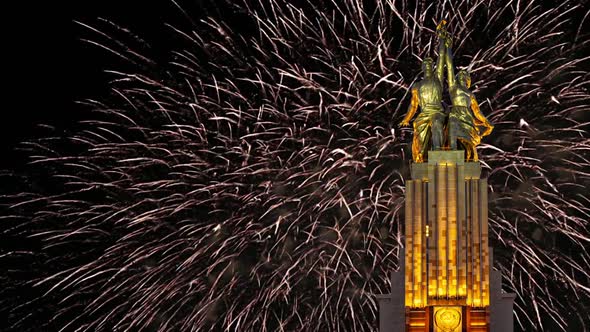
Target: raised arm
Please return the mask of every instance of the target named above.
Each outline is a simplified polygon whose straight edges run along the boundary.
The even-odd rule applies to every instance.
[[[439,42],[438,57],[436,67],[436,75],[440,83],[443,84],[444,70],[445,61],[446,57],[446,49],[445,42],[444,40],[439,38]]]
[[[437,75],[442,85],[443,81],[442,78],[444,74],[444,67],[446,64],[447,70],[447,77],[449,89],[455,84],[455,79],[451,46],[452,46],[452,36],[446,29],[446,20],[442,20],[437,27],[437,33],[439,41],[439,57],[438,61],[441,65],[437,64]]]
[[[494,126],[489,123],[489,122],[481,112],[478,104],[473,94],[472,94],[470,98],[471,98],[471,108],[473,113],[475,117],[475,125],[480,126],[485,126],[486,130],[482,133],[482,136],[486,136],[490,134],[493,130]]]
[[[447,80],[449,88],[450,90],[450,88],[455,86],[455,74],[453,65],[453,61],[452,50],[451,45],[447,45],[446,50],[446,54],[445,61],[446,59],[447,76]]]
[[[412,87],[411,92],[412,93],[411,102],[408,108],[408,110],[404,118],[400,124],[400,126],[409,126],[409,122],[413,117],[417,110],[419,105],[418,91],[417,87]]]

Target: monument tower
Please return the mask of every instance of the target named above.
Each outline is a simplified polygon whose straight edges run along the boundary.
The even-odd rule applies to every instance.
[[[420,113],[413,122],[414,134],[412,149],[411,179],[406,181],[405,226],[405,252],[400,257],[400,269],[392,274],[392,290],[390,294],[379,295],[381,332],[419,331],[446,332],[472,331],[511,332],[513,328],[512,308],[515,295],[502,292],[500,272],[493,269],[492,252],[488,242],[487,180],[481,178],[481,166],[475,149],[482,137],[490,134],[494,128],[481,113],[474,95],[470,91],[470,77],[466,71],[454,72],[450,35],[445,28],[446,21],[442,21],[437,28],[439,51],[436,68],[432,68],[432,59],[425,57],[423,66],[424,78],[412,87],[412,99],[408,112],[400,125],[407,126],[419,107]],[[442,106],[444,66],[447,74],[447,86],[452,106],[447,113]]]

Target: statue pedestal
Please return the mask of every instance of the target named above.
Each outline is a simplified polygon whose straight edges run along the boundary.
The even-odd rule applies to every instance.
[[[510,332],[512,324],[512,305],[514,297],[501,293],[501,279],[497,271],[492,271],[493,280],[490,286],[490,263],[491,251],[488,245],[487,179],[480,179],[481,169],[479,162],[464,162],[464,151],[429,151],[428,163],[413,163],[411,167],[411,180],[406,181],[405,226],[405,251],[401,269],[392,275],[392,294],[378,296],[380,307],[380,332],[393,331],[495,331]],[[502,325],[495,324],[495,320],[502,320]]]

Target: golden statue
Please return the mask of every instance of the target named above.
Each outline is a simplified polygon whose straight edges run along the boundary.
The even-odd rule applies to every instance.
[[[480,111],[479,106],[473,94],[469,89],[471,84],[471,79],[467,71],[461,69],[455,78],[451,45],[453,40],[445,27],[446,21],[442,20],[437,27],[437,33],[439,41],[438,57],[436,68],[436,75],[433,74],[432,59],[427,56],[423,61],[423,68],[424,78],[411,88],[412,98],[407,112],[400,126],[408,126],[419,106],[421,111],[413,122],[414,134],[412,144],[412,155],[414,162],[424,162],[428,147],[432,150],[440,150],[443,146],[443,138],[448,137],[448,149],[457,150],[457,141],[462,144],[466,151],[466,160],[471,161],[478,161],[476,146],[481,142],[481,137],[489,135],[492,131],[493,127]],[[442,104],[443,78],[445,64],[447,68],[447,80],[452,106],[447,120]],[[484,127],[483,132],[480,133],[480,127]]]
[[[460,70],[455,79],[451,43],[451,36],[444,28],[444,23],[440,24],[439,38],[445,40],[446,50],[445,61],[447,69],[447,77],[448,87],[452,105],[448,120],[448,141],[450,150],[456,150],[458,141],[463,145],[466,151],[466,159],[470,161],[478,161],[476,146],[481,142],[481,137],[489,135],[494,128],[480,111],[479,106],[473,94],[469,89],[471,84],[471,79],[469,73],[465,70]],[[484,127],[484,131],[480,133],[479,127]]]
[[[424,58],[422,66],[424,78],[412,86],[411,90],[412,96],[411,103],[405,117],[399,126],[408,126],[419,106],[421,110],[413,123],[414,132],[412,146],[412,155],[414,162],[423,162],[431,140],[430,148],[433,150],[440,150],[443,143],[443,129],[446,116],[442,104],[445,49],[445,40],[439,39],[439,55],[436,66],[436,75],[434,75],[433,62],[432,58],[428,57]]]

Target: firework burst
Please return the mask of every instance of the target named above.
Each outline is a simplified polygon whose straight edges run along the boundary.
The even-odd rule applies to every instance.
[[[375,331],[378,314],[374,294],[388,293],[390,272],[398,267],[405,180],[408,175],[410,132],[396,127],[408,104],[408,88],[419,73],[420,59],[434,51],[436,22],[445,17],[454,33],[457,64],[471,69],[476,97],[496,130],[478,150],[489,180],[491,241],[496,250],[496,267],[502,271],[510,291],[517,292],[517,322],[524,330],[581,328],[587,331],[590,270],[590,195],[588,115],[590,100],[587,65],[588,35],[584,33],[587,8],[568,1],[554,8],[535,2],[461,1],[438,6],[408,1],[308,1],[262,0],[221,4],[232,16],[213,14],[187,28],[167,24],[172,46],[165,61],[152,57],[146,42],[106,19],[89,26],[89,42],[125,59],[132,69],[113,70],[110,97],[85,102],[92,115],[65,135],[51,135],[22,144],[31,157],[30,169],[19,178],[13,171],[9,177],[24,191],[5,195],[4,235],[28,240],[0,256],[9,266],[0,306],[11,328],[21,330],[107,331],[122,330],[185,331]]]

